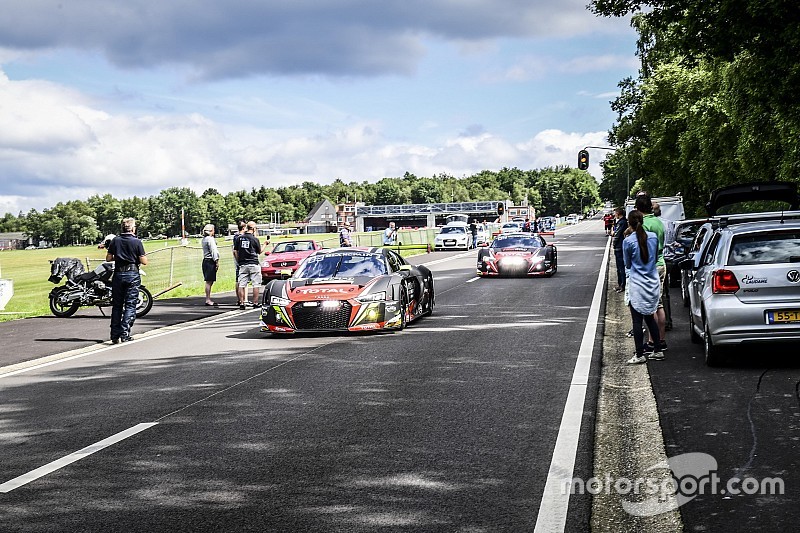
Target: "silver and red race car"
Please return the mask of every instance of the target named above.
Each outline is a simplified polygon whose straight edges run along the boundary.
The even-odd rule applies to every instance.
[[[477,262],[477,274],[484,277],[493,276],[542,276],[549,277],[557,272],[557,247],[553,244],[547,244],[541,235],[528,233],[508,233],[498,235],[489,246],[480,249]]]
[[[335,331],[362,331],[392,329],[400,330],[413,320],[432,313],[435,304],[433,275],[427,267],[410,265],[396,252],[383,248],[348,248],[317,250],[305,260],[291,277],[270,282],[263,297],[261,315],[261,330],[276,333]]]

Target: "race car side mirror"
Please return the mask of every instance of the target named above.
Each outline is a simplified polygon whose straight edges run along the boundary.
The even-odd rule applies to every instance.
[[[681,270],[696,270],[696,269],[693,258],[686,258],[679,262],[678,265]]]

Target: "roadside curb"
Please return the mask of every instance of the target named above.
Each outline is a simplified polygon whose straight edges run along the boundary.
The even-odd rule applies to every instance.
[[[648,504],[653,504],[655,496],[643,494],[626,494],[612,486],[617,480],[645,480],[659,484],[669,481],[672,475],[668,465],[659,416],[647,364],[664,364],[657,361],[639,365],[627,365],[626,361],[634,352],[632,339],[625,337],[632,323],[622,294],[614,292],[612,287],[616,285],[616,265],[612,254],[607,274],[606,307],[601,368],[600,388],[597,403],[593,476],[604,484],[603,489],[592,497],[591,530],[607,532],[629,531],[665,533],[683,531],[683,524],[675,497],[671,495],[650,508],[652,516],[637,516],[626,511],[622,505],[637,506],[640,511]],[[658,510],[665,510],[657,515],[653,513]]]

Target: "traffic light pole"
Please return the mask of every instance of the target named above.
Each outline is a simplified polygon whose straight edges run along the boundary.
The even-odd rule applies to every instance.
[[[626,155],[627,177],[626,199],[628,199],[630,194],[630,160]],[[616,152],[618,150],[617,148],[600,146],[586,146],[582,149],[585,151],[590,148],[593,149],[598,149],[612,151]]]

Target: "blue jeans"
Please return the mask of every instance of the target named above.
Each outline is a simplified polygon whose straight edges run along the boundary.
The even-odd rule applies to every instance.
[[[644,343],[643,322],[646,324],[653,342],[654,348],[660,351],[660,344],[661,340],[659,334],[659,330],[654,315],[642,315],[631,306],[629,307],[632,318],[634,343],[636,355],[643,355],[644,351]]]
[[[139,288],[141,284],[141,278],[138,271],[128,271],[126,272],[115,272],[112,281],[112,302],[111,325],[111,339],[117,339],[130,336],[130,332],[135,319],[136,307],[138,303],[139,293]]]
[[[615,248],[614,251],[616,263],[617,276],[618,286],[624,288],[626,280],[625,273],[625,269],[623,253],[622,249]]]

